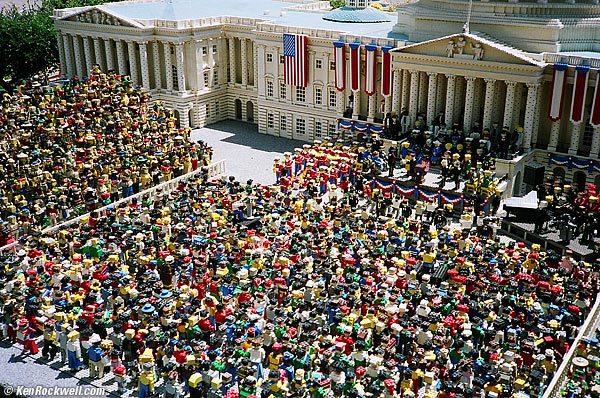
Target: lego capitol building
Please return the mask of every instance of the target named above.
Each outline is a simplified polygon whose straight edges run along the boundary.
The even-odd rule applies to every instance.
[[[486,134],[492,129],[522,129],[522,157],[497,164],[497,173],[509,175],[504,196],[522,194],[526,189],[523,176],[527,164],[550,164],[545,169],[580,187],[588,183],[600,184],[600,172],[594,167],[584,168],[571,166],[590,164],[600,153],[600,101],[594,101],[600,61],[598,34],[600,7],[597,1],[545,1],[423,0],[398,6],[396,12],[383,12],[371,6],[371,0],[347,0],[346,6],[332,11],[327,1],[224,0],[217,2],[193,2],[189,0],[133,1],[54,11],[63,78],[83,76],[95,65],[127,75],[151,92],[154,98],[175,109],[181,126],[199,127],[225,119],[238,119],[257,124],[260,133],[308,141],[336,134],[341,125],[363,126],[380,132],[385,114],[404,111],[409,127],[419,118],[428,126],[440,121],[449,127],[456,124],[466,132]],[[305,81],[299,86],[286,84],[284,34],[306,35]]]

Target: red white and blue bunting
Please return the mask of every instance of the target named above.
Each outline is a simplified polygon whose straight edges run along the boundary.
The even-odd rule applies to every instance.
[[[566,84],[568,65],[561,63],[554,63],[554,70],[548,115],[549,119],[555,122],[561,119],[562,112],[562,108],[564,96],[564,89]]]
[[[349,43],[350,49],[350,53],[351,75],[351,90],[356,92],[360,90],[360,51],[361,43]]]
[[[590,124],[594,127],[600,127],[600,92],[599,88],[600,82],[600,69],[597,74],[595,87],[594,96],[590,118]]]
[[[391,88],[392,80],[391,73],[392,75],[391,59],[391,55],[390,50],[394,47],[388,46],[381,47],[382,53],[382,64],[381,87],[381,92],[384,97],[387,97],[391,95]]]
[[[365,88],[365,92],[368,96],[372,96],[375,92],[376,79],[377,45],[365,45],[366,53]]]
[[[580,123],[583,119],[584,109],[588,83],[590,66],[577,66],[576,69],[574,86],[572,95],[572,99],[570,117],[570,121],[573,123]]]
[[[334,44],[335,72],[335,86],[338,91],[344,91],[345,87],[346,68],[345,47],[346,42],[340,41],[335,41]]]

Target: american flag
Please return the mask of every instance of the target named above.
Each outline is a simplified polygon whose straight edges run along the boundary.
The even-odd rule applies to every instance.
[[[284,57],[285,83],[291,85],[305,87],[307,86],[307,42],[308,38],[306,35],[288,34],[284,34],[283,37]]]

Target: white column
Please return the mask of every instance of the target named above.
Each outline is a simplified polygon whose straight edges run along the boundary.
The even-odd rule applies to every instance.
[[[447,128],[452,128],[453,123],[454,119],[453,117],[454,113],[454,105],[456,80],[456,76],[451,74],[446,74],[447,80],[446,102],[445,111],[445,121]]]
[[[336,90],[336,108],[337,116],[341,117],[343,115],[344,111],[344,102],[345,104],[344,97],[344,92]]]
[[[590,152],[589,156],[593,158],[598,158],[600,155],[600,126],[598,127],[594,127],[592,140]]]
[[[130,66],[130,76],[134,86],[139,84],[137,69],[137,62],[135,42],[131,41],[127,41],[128,53],[129,60]]]
[[[205,89],[204,74],[204,57],[202,51],[202,45],[204,44],[204,40],[196,40],[195,44],[196,70],[197,90],[201,90]]]
[[[140,58],[141,69],[142,79],[142,83],[143,87],[147,90],[151,90],[150,83],[150,79],[148,65],[147,42],[139,42]]]
[[[112,48],[112,40],[110,39],[105,39],[104,44],[106,61],[107,73],[109,70],[113,70],[115,69],[115,65],[113,53]]]
[[[83,42],[85,61],[85,65],[86,69],[84,75],[85,76],[89,76],[91,69],[92,71],[93,62],[91,48],[90,50],[89,38],[83,35],[82,40],[83,38]]]
[[[358,91],[354,91],[352,92],[353,98],[353,106],[352,119],[357,120],[359,115],[360,109],[360,90]]]
[[[246,39],[241,37],[240,41],[241,61],[241,73],[242,85],[246,86],[248,83],[248,70],[247,54]]]
[[[537,88],[536,93],[536,105],[534,117],[534,122],[532,130],[532,136],[531,147],[536,149],[538,139],[539,127],[541,108],[543,87],[543,83],[540,83]]]
[[[258,63],[258,58],[257,47],[255,43],[251,42],[252,43],[253,53],[253,58],[252,56],[253,61],[252,66],[253,64],[253,86],[257,87],[258,75],[259,77],[257,65]],[[212,85],[212,79],[211,81],[211,87]]]
[[[405,69],[401,71],[403,75],[402,78],[402,84],[401,101],[400,110],[404,109],[404,108],[408,109],[409,108],[410,98],[410,83],[411,75],[409,71]]]
[[[173,91],[174,87],[173,80],[173,69],[171,53],[171,48],[172,44],[169,42],[163,42],[164,55],[165,61],[165,66],[166,86],[168,91]]]
[[[229,50],[229,64],[230,76],[230,80],[232,84],[236,84],[237,83],[236,74],[236,67],[235,44],[235,38],[231,36],[228,40]]]
[[[95,59],[95,63],[99,65],[99,66],[103,72],[106,72],[106,66],[104,62],[102,62],[102,50],[100,40],[99,38],[94,38],[93,41],[94,45]]]
[[[59,55],[61,78],[64,78],[68,76],[66,64],[63,35],[60,31],[57,31],[57,44]]]
[[[82,62],[81,49],[79,38],[79,36],[75,35],[73,37],[73,43],[75,59],[75,64],[78,78],[82,78],[86,76],[84,63]]]
[[[412,125],[414,124],[417,118],[418,111],[419,79],[419,71],[412,70],[410,71],[411,77],[410,93],[409,106],[409,115],[410,119],[409,124]]]
[[[556,150],[558,143],[559,136],[560,130],[560,120],[557,121],[552,123],[548,147],[548,151],[556,151]]]
[[[473,111],[475,82],[476,78],[472,76],[465,77],[466,83],[465,106],[464,116],[463,123],[463,131],[467,134],[471,132],[472,126]]]
[[[368,96],[368,110],[367,121],[369,122],[373,122],[374,120],[375,115],[376,111],[376,95],[374,94],[370,96]]]
[[[176,43],[176,56],[177,68],[178,86],[180,92],[186,92],[186,72],[185,68],[184,47],[184,43]]]
[[[256,61],[257,69],[257,74],[262,77],[255,82],[259,96],[266,96],[266,82],[264,77],[265,75],[265,62],[266,64],[265,48],[266,46],[262,44],[256,45],[257,57]],[[273,81],[274,95],[277,90],[277,82],[276,80]]]
[[[495,79],[485,79],[486,86],[485,89],[484,112],[483,118],[482,129],[491,128],[494,99],[495,95],[496,81]]]
[[[228,62],[227,61],[226,42],[226,38],[222,37],[218,39],[218,56],[219,78],[219,84],[227,83],[227,66]]]
[[[577,122],[579,123],[572,123],[573,126],[572,129],[570,144],[569,148],[568,153],[572,155],[576,155],[578,150],[581,132],[582,126],[582,122]]]
[[[515,97],[516,85],[517,83],[513,81],[505,81],[506,85],[506,94],[504,114],[503,127],[505,127],[512,131],[512,119],[514,111]]]
[[[160,89],[162,88],[161,77],[161,66],[160,57],[159,42],[155,40],[152,44],[153,53],[154,73],[155,83],[155,87],[156,89]]]
[[[436,116],[435,111],[437,96],[437,73],[433,72],[427,72],[428,78],[427,108],[427,125],[430,129]]]
[[[73,54],[71,48],[71,37],[65,33],[63,36],[64,53],[65,59],[65,63],[63,66],[63,76],[69,78],[73,77],[75,73],[75,70],[73,62]]]
[[[523,148],[523,152],[526,153],[531,149],[531,143],[532,139],[534,122],[535,118],[535,111],[537,103],[537,98],[539,83],[527,83],[527,99],[524,123]]]
[[[208,41],[207,45],[208,63],[209,69],[210,67],[209,74],[209,87],[213,87],[214,86],[213,79],[213,72],[215,64],[214,59],[212,48],[212,46],[214,42],[212,38],[209,38]]]
[[[396,111],[398,115],[401,110],[401,103],[400,105],[401,97],[401,81],[402,75],[401,77],[402,71],[400,70],[392,70],[393,76],[392,89],[391,110]]]
[[[125,45],[123,41],[122,40],[118,40],[114,43],[116,44],[116,48],[118,64],[118,73],[121,75],[127,75],[127,67],[126,62],[125,51],[124,47]]]

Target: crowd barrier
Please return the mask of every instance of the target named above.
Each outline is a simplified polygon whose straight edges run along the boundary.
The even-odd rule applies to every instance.
[[[587,317],[585,322],[581,327],[578,334],[569,349],[557,371],[553,379],[541,398],[557,398],[562,397],[561,390],[568,378],[568,374],[571,368],[577,347],[583,338],[595,337],[595,333],[600,325],[600,293],[596,297],[595,303]]]
[[[132,201],[147,195],[152,195],[160,190],[163,193],[170,193],[177,189],[180,182],[187,181],[203,172],[207,173],[209,179],[213,179],[225,175],[226,169],[225,164],[225,160],[220,160],[207,166],[203,166],[191,172],[164,182],[138,193],[119,200],[106,206],[94,210],[100,213],[123,204],[128,204]],[[49,234],[63,229],[69,226],[80,222],[85,217],[90,217],[89,212],[55,225],[42,230],[42,234]],[[0,252],[6,251],[18,245],[18,240],[0,248]]]

